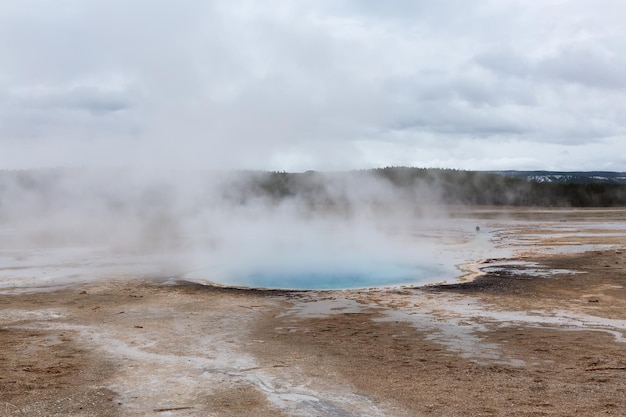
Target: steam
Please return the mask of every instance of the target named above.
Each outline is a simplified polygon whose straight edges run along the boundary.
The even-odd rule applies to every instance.
[[[3,250],[52,247],[97,248],[113,257],[148,256],[153,267],[152,273],[227,284],[256,285],[255,279],[272,277],[285,278],[292,287],[308,286],[297,280],[328,280],[372,274],[382,279],[409,281],[415,278],[415,265],[426,263],[431,255],[421,247],[407,243],[407,236],[445,218],[435,189],[423,186],[397,188],[385,179],[366,172],[338,173],[334,174],[306,173],[293,176],[256,172],[147,172],[128,170],[49,170],[45,171],[7,171],[0,173],[0,230]],[[320,286],[334,286],[333,282],[320,282]]]

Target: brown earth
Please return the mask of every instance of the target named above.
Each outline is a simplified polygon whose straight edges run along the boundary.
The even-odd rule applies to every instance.
[[[461,284],[415,289],[321,292],[250,291],[209,287],[184,282],[170,283],[129,278],[95,282],[51,291],[0,295],[0,416],[276,416],[285,415],[504,416],[626,416],[626,253],[611,248],[578,254],[531,258],[550,268],[583,271],[545,276],[518,274],[513,267]],[[327,310],[307,314],[305,309],[314,305]],[[591,320],[611,319],[607,324],[584,324]],[[559,325],[560,311],[572,320]],[[450,310],[452,305],[469,310]]]
[[[453,354],[428,338],[428,332],[417,331],[407,323],[372,322],[378,312],[346,314],[302,320],[296,324],[307,331],[275,331],[276,321],[268,322],[261,332],[273,334],[273,343],[264,345],[261,354],[267,360],[299,352],[298,365],[310,372],[332,375],[348,382],[377,402],[388,404],[394,415],[473,416],[519,416],[626,415],[626,343],[617,341],[613,335],[596,331],[567,331],[562,328],[538,328],[520,324],[488,324],[489,331],[481,334],[482,342],[499,344],[505,355],[525,362],[523,367],[500,363],[482,363]],[[489,275],[470,283],[429,289],[436,294],[453,292],[480,298],[484,303],[507,310],[520,311],[555,309],[568,309],[597,316],[624,320],[626,316],[626,291],[625,254],[606,251],[541,260],[553,268],[582,270],[587,274],[557,275],[548,279]]]

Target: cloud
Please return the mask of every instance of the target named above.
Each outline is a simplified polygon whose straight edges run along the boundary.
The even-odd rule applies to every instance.
[[[589,88],[612,89],[623,89],[626,85],[626,61],[622,57],[607,52],[586,47],[566,46],[549,55],[533,59],[511,51],[490,51],[476,58],[477,63],[499,75],[505,76],[531,79],[539,83],[546,83],[557,82],[574,84]]]
[[[387,159],[374,158],[389,166],[406,160],[390,156],[408,152],[438,155],[430,162],[445,161],[455,168],[479,160],[482,148],[452,157],[451,149],[469,141],[480,147],[500,143],[557,144],[565,148],[591,143],[617,166],[622,166],[605,144],[626,135],[626,83],[623,39],[626,34],[619,17],[626,7],[612,2],[558,1],[446,2],[302,1],[273,0],[262,5],[249,0],[208,2],[185,0],[174,5],[164,0],[39,2],[11,0],[0,5],[0,142],[6,151],[0,158],[0,167],[97,164],[106,159],[126,164],[309,170],[366,167],[372,164],[368,144],[378,143],[391,150]],[[27,155],[48,149],[48,157]]]
[[[548,57],[538,63],[537,71],[547,77],[565,82],[574,83],[593,88],[622,89],[626,88],[626,61],[621,57],[591,49],[579,49],[567,48],[559,51],[555,56]]]
[[[121,111],[129,109],[131,106],[129,99],[119,92],[111,91],[107,91],[97,87],[74,87],[67,89],[55,89],[37,88],[23,89],[13,92],[8,99],[13,101],[22,108],[39,109],[46,111],[53,111],[58,109],[72,111],[84,111],[96,114],[103,114]]]

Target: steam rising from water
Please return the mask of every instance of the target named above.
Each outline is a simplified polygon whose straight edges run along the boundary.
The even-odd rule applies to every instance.
[[[219,173],[212,174],[172,172],[163,173],[128,171],[53,170],[26,172],[3,172],[0,178],[0,229],[3,252],[21,249],[70,247],[96,248],[110,260],[135,258],[151,264],[145,273],[177,276],[194,280],[246,286],[305,288],[330,288],[359,287],[435,281],[454,273],[449,266],[442,266],[437,258],[438,248],[417,238],[435,223],[445,221],[445,214],[437,203],[436,189],[426,187],[399,190],[383,179],[364,173],[326,174],[302,174],[301,194],[276,193],[281,187],[281,176],[258,173]],[[84,262],[84,255],[77,255],[63,258],[65,264]],[[3,267],[16,266],[9,260]]]

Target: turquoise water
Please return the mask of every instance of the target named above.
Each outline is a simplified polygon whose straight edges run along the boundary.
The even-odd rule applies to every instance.
[[[378,264],[374,267],[366,268],[306,268],[290,270],[258,270],[246,273],[229,274],[220,279],[218,283],[230,286],[279,289],[311,289],[316,290],[331,289],[349,289],[396,286],[401,285],[421,285],[433,282],[450,274],[442,268],[404,264]]]
[[[325,244],[308,244],[307,240],[295,239],[293,243],[288,240],[281,245],[261,244],[253,240],[247,246],[239,247],[235,255],[227,250],[213,254],[212,258],[221,262],[211,267],[207,264],[183,275],[184,279],[235,287],[307,290],[357,289],[402,286],[422,286],[436,283],[453,281],[464,272],[456,266],[473,260],[501,256],[500,252],[495,250],[490,238],[492,234],[487,226],[479,233],[475,233],[473,223],[463,229],[459,224],[448,230],[418,230],[414,233],[392,235],[393,239],[383,236],[378,241],[355,239],[349,242],[329,242]],[[205,262],[207,255],[200,252],[197,257],[198,263]]]
[[[263,272],[254,273],[242,280],[242,284],[252,287],[263,288],[313,289],[340,289],[374,287],[399,285],[404,284],[409,284],[415,281],[415,277],[411,274],[407,273],[401,274],[373,274],[354,272],[330,272],[273,273]]]

